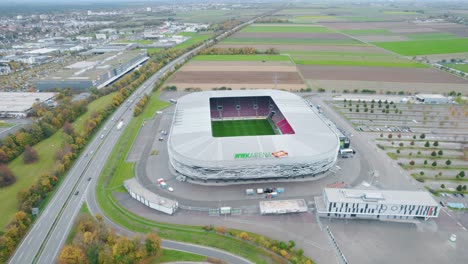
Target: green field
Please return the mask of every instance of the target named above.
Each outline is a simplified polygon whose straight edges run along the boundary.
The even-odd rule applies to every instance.
[[[266,33],[316,33],[331,32],[328,28],[324,27],[316,26],[277,26],[263,25],[259,26],[249,26],[241,30],[240,32]]]
[[[314,39],[299,39],[277,38],[248,38],[232,37],[222,41],[223,44],[317,44],[322,45],[320,44],[343,45],[366,45],[361,42],[354,39],[318,39],[320,38]]]
[[[453,39],[459,38],[459,37],[455,35],[450,33],[441,32],[439,33],[423,33],[405,34],[404,36],[412,40],[433,40],[438,39],[442,40]]]
[[[343,55],[339,56],[327,55],[292,55],[293,60],[296,64],[301,65],[326,65],[349,66],[356,66],[379,67],[387,67],[410,68],[427,68],[428,66],[420,63],[404,59],[399,58],[392,56],[357,56]]]
[[[443,66],[445,66],[455,69],[462,71],[466,73],[468,73],[468,64],[446,64]]]
[[[260,120],[240,120],[218,121],[211,121],[213,137],[225,137],[246,136],[269,135],[276,135],[268,120],[264,119]]]
[[[212,37],[212,33],[210,32],[207,32],[199,34],[193,36],[189,39],[174,47],[173,49],[184,49],[190,46],[206,40]]]
[[[289,56],[283,55],[263,55],[257,54],[255,55],[200,55],[196,56],[191,60],[200,61],[291,61]]]
[[[439,40],[430,40],[410,41],[388,42],[383,42],[371,43],[380,47],[394,52],[402,55],[409,56],[419,55],[438,54],[456,53],[463,52],[468,52],[468,38],[457,38],[459,39]]]
[[[22,156],[19,156],[8,164],[9,168],[15,173],[17,180],[15,184],[0,189],[0,199],[2,202],[0,206],[0,210],[2,213],[2,217],[0,217],[0,231],[9,222],[18,208],[18,201],[16,198],[19,192],[26,189],[36,181],[42,174],[51,172],[55,163],[55,153],[62,145],[64,141],[62,130],[58,130],[55,134],[33,146],[39,156],[39,161],[31,164],[24,164]],[[92,112],[104,109],[110,102],[115,93],[111,93],[92,102],[88,106],[88,111],[75,121],[73,124],[77,132],[81,132],[83,128],[85,121],[90,117]]]

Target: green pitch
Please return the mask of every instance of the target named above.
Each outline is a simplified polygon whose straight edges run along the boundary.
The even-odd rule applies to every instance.
[[[269,122],[265,119],[259,120],[240,120],[218,121],[211,121],[212,131],[213,137],[225,137],[246,136],[269,135],[275,135],[275,133]]]

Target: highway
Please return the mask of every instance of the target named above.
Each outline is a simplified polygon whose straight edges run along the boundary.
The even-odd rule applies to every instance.
[[[96,203],[94,194],[97,179],[129,120],[133,117],[133,108],[143,94],[149,94],[153,88],[156,81],[167,72],[174,69],[176,65],[181,64],[193,54],[214,42],[211,40],[173,60],[157,72],[141,85],[114,113],[111,119],[107,120],[87,146],[83,153],[76,161],[74,165],[65,177],[56,192],[41,213],[10,259],[9,263],[53,263],[63,245],[84,200],[87,192],[92,194],[89,200],[92,214],[100,212]],[[225,252],[204,247],[171,241],[163,241],[163,245],[174,249],[178,247],[182,250],[223,259],[231,263],[251,263],[244,259]],[[222,34],[216,38],[218,40],[242,27],[252,23],[266,14],[240,25],[229,31]],[[123,120],[125,126],[118,131],[115,127],[119,120]],[[125,233],[123,229],[119,227],[120,233]],[[105,135],[102,140],[99,135]]]

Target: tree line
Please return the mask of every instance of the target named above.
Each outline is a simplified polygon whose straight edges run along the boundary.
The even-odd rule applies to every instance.
[[[209,47],[211,48],[206,48],[200,51],[198,55],[244,55],[265,54],[278,54],[280,53],[278,49],[274,48],[269,48],[264,51],[261,51],[256,49],[252,47],[244,47],[238,48],[230,47],[226,48],[214,47]]]
[[[95,264],[100,263],[104,264],[109,263],[137,263],[141,261],[148,260],[160,256],[162,251],[161,246],[161,239],[156,233],[148,233],[144,238],[137,236],[131,239],[126,237],[117,235],[114,230],[107,227],[104,222],[102,216],[97,215],[96,219],[89,215],[80,215],[76,224],[76,232],[71,243],[64,246],[59,254],[58,263],[63,264],[71,264],[84,263]]]

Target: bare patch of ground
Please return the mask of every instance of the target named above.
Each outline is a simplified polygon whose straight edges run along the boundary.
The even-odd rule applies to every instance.
[[[269,62],[247,61],[191,61],[182,68],[181,71],[244,71],[267,72],[297,72],[296,66],[289,62]]]
[[[282,32],[237,32],[232,38],[259,38],[266,39],[270,38],[277,39],[284,39],[282,38],[291,39],[329,39],[334,40],[351,39],[343,34],[335,33],[304,33]]]
[[[195,84],[199,83],[208,84],[232,83],[245,84],[267,84],[271,82],[272,86],[275,79],[280,83],[285,84],[303,84],[302,79],[298,73],[294,72],[259,72],[239,71],[235,72],[231,71],[214,71],[210,72],[202,71],[178,71],[169,79],[168,83],[191,83]]]
[[[458,28],[447,28],[441,29],[441,31],[451,33],[460,37],[468,37],[468,27],[464,27],[462,28],[456,27]]]
[[[280,51],[312,51],[335,52],[348,52],[371,53],[388,53],[383,49],[371,46],[346,45],[283,45],[279,44],[265,45],[251,44],[253,45],[233,44],[219,44],[215,47],[224,48],[228,48],[230,47],[235,48],[239,48],[248,46],[249,47],[253,47],[259,50],[265,50],[269,48],[275,48]]]
[[[423,27],[411,27],[407,28],[396,28],[390,29],[388,30],[394,33],[426,33],[439,32],[436,30],[431,28]]]
[[[396,68],[374,67],[337,66],[300,65],[298,67],[305,79],[328,80],[347,80],[366,81],[389,82],[429,83],[444,83],[463,84],[468,87],[468,81],[466,80],[438,70],[430,68]]]
[[[347,90],[351,92],[356,89],[360,91],[363,89],[374,90],[379,94],[384,94],[387,92],[393,92],[397,93],[403,91],[406,93],[447,93],[450,91],[455,91],[464,93],[468,92],[467,84],[452,84],[418,83],[394,82],[368,81],[342,80],[332,80],[306,79],[306,82],[314,89],[322,88],[329,92],[333,91],[340,92]]]

